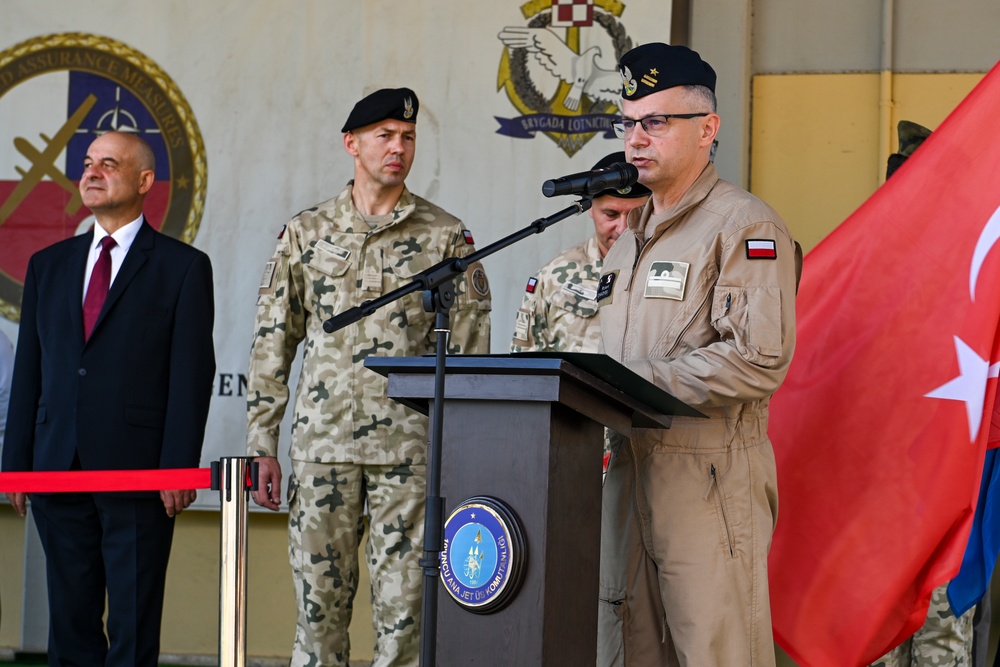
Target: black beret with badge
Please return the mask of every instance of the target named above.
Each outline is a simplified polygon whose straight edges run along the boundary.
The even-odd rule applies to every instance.
[[[594,199],[608,195],[620,198],[635,198],[646,197],[652,194],[648,188],[638,183],[632,185],[621,189],[607,189],[593,196]],[[596,163],[592,169],[595,170],[603,169],[617,163],[622,163],[627,161],[624,151],[620,151],[609,154]]]
[[[373,92],[356,103],[341,131],[345,133],[367,125],[389,119],[393,119],[407,122],[416,123],[419,104],[417,97],[411,89],[407,88],[390,89],[386,88]]]
[[[683,46],[660,43],[650,43],[639,46],[624,54],[619,61],[619,69],[623,79],[623,88],[622,97],[627,100],[635,100],[650,94],[677,86],[692,85],[704,86],[715,92],[716,74],[713,68],[701,58],[697,52]]]

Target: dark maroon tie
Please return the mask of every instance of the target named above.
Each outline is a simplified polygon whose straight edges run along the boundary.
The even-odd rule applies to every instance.
[[[117,243],[110,235],[101,239],[101,252],[93,268],[83,306],[83,320],[85,341],[89,339],[97,319],[102,309],[108,293],[111,275],[111,248]]]

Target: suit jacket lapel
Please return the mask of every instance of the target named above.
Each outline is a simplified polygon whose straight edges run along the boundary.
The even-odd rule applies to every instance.
[[[73,340],[83,341],[83,317],[82,313],[84,276],[88,257],[94,240],[93,232],[76,237],[80,241],[70,254],[70,258],[65,267],[68,276],[64,282],[66,286],[66,303],[68,304],[69,320],[72,332]]]

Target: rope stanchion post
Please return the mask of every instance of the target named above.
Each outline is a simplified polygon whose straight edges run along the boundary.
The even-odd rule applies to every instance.
[[[220,562],[220,620],[219,667],[246,667],[246,600],[248,541],[248,511],[251,490],[256,489],[258,464],[247,457],[228,457],[212,463],[212,488],[220,492],[221,547]]]

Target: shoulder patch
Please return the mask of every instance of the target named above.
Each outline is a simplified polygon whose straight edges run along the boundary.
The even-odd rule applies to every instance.
[[[465,274],[467,280],[473,291],[479,298],[484,299],[490,298],[490,288],[486,273],[481,263],[477,261],[470,265]]]
[[[472,245],[474,244],[474,240],[471,230],[464,229],[462,233],[465,240],[467,244]]]
[[[746,255],[747,259],[777,259],[776,242],[771,239],[748,239],[745,241],[746,247]]]
[[[527,284],[525,290],[527,293],[532,294],[536,291],[538,281],[536,277],[532,277],[528,279]]]
[[[288,224],[284,224],[286,225],[283,225],[276,238],[280,240],[283,236],[286,230]]]

